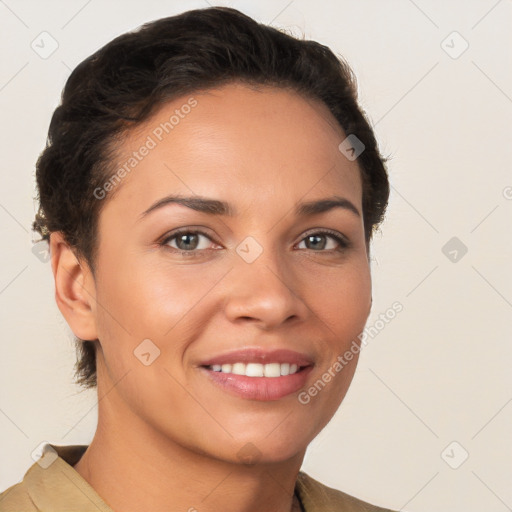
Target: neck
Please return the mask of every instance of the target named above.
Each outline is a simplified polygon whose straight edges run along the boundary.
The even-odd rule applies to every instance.
[[[243,512],[293,512],[301,510],[294,493],[296,478],[301,466],[305,451],[286,461],[250,465],[222,460],[194,451],[194,447],[184,447],[156,430],[142,420],[127,407],[120,406],[119,397],[114,390],[106,395],[98,388],[99,395],[103,397],[99,403],[98,426],[95,436],[87,450],[74,468],[95,490],[99,495],[114,511],[133,512],[149,509],[153,512],[211,512],[220,510]]]

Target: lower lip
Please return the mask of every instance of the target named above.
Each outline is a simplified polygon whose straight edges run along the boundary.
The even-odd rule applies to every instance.
[[[308,376],[314,366],[309,366],[291,375],[276,377],[250,377],[243,375],[239,375],[228,373],[218,372],[202,367],[203,371],[207,372],[208,377],[217,385],[227,392],[236,396],[252,400],[267,401],[278,400],[286,396],[298,391],[304,386]]]

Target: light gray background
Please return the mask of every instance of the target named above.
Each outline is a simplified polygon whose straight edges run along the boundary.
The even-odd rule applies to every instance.
[[[512,2],[508,0],[411,1],[256,0],[251,1],[215,2],[211,5],[231,5],[261,21],[316,39],[347,58],[359,80],[360,98],[372,121],[383,153],[388,157],[392,189],[388,217],[374,243],[372,264],[374,303],[369,326],[397,300],[405,308],[364,347],[353,384],[334,419],[310,446],[302,469],[322,482],[374,503],[412,512],[500,512],[512,509],[512,392],[510,367],[512,352],[512,251],[511,236],[512,205],[511,138],[512,114]],[[204,1],[0,1],[0,28],[2,63],[0,68],[1,142],[0,224],[2,236],[0,275],[1,360],[0,391],[0,490],[18,482],[33,461],[30,454],[43,440],[58,444],[89,444],[95,429],[97,414],[96,391],[81,392],[71,381],[75,356],[71,334],[54,303],[51,269],[31,252],[35,160],[43,148],[49,122],[70,69],[114,37],[150,20],[209,5]],[[44,59],[32,49],[31,43],[48,52],[54,39],[59,45],[55,52]],[[457,237],[456,246],[441,250],[452,237]],[[470,46],[458,57],[466,41]],[[461,243],[469,250],[462,256]]]

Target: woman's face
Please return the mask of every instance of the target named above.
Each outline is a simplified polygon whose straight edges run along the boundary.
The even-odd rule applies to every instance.
[[[108,396],[112,428],[150,431],[151,435],[213,457],[238,462],[253,459],[264,461],[284,460],[300,454],[332,417],[349,388],[357,362],[357,350],[350,361],[336,365],[364,328],[371,306],[371,281],[362,219],[362,190],[359,167],[337,148],[346,137],[324,105],[285,90],[273,88],[254,89],[234,83],[202,93],[189,95],[164,106],[147,122],[132,132],[119,148],[115,170],[123,168],[106,188],[109,192],[99,220],[99,245],[95,279],[86,281],[95,300],[92,312],[101,349],[98,361],[98,377]],[[215,201],[207,208],[170,201],[176,196]],[[300,207],[325,199],[342,201],[330,209]]]

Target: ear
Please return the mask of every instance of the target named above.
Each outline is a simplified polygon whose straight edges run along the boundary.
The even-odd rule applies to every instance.
[[[85,261],[80,261],[66,242],[61,232],[53,232],[50,236],[50,247],[51,263],[55,285],[55,298],[58,307],[74,334],[83,340],[97,340],[96,315],[96,293],[93,275]]]

